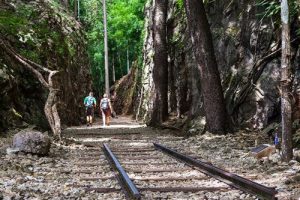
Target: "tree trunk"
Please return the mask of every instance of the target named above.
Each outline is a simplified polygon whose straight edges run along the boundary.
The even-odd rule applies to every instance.
[[[74,18],[77,19],[78,11],[78,1],[80,0],[74,0]]]
[[[188,78],[187,70],[180,70],[177,74],[176,92],[177,104],[177,115],[178,119],[182,114],[186,113],[189,109],[189,105],[191,105],[191,98],[189,103],[187,100],[188,92],[188,82],[186,81],[189,77]],[[179,67],[181,69],[183,69],[186,62],[185,61],[185,57],[182,53],[178,58],[180,60]]]
[[[80,21],[80,0],[77,0],[77,20]]]
[[[113,70],[112,68],[113,78],[113,82],[114,84],[116,80],[115,71],[115,62],[114,57],[113,55],[112,66]]]
[[[44,111],[50,126],[53,133],[54,133],[60,137],[61,133],[61,128],[60,119],[58,114],[56,100],[57,102],[57,90],[50,88],[47,100],[45,104]]]
[[[129,64],[129,55],[128,46],[127,48],[127,74],[129,74],[129,67],[130,69]]]
[[[104,45],[105,49],[105,93],[109,96],[110,96],[109,81],[109,77],[108,60],[108,49],[107,32],[107,23],[106,16],[107,18],[106,7],[106,0],[103,0],[103,16],[104,32],[104,41],[105,47]]]
[[[154,28],[153,34],[154,48],[154,65],[153,70],[154,92],[155,92],[154,99],[153,109],[151,115],[150,125],[157,125],[166,120],[168,116],[168,65],[166,39],[167,34],[166,29],[167,8],[168,4],[168,0],[155,0],[154,19],[154,24],[153,28]]]
[[[172,112],[176,111],[177,105],[176,91],[176,87],[175,68],[174,59],[171,59],[170,63],[168,65],[168,78],[169,96],[169,101],[168,99],[169,105],[169,110]]]
[[[123,70],[121,58],[121,52],[118,52],[118,55],[119,67],[121,74],[121,78],[123,75]]]
[[[288,0],[281,0],[281,10],[282,32],[282,49],[281,72],[281,104],[282,126],[282,159],[287,162],[291,160],[293,156],[292,143],[292,113],[291,96],[292,92],[291,87],[291,79],[292,81],[291,73],[290,58],[291,54],[290,49],[290,36],[289,19],[289,15]]]
[[[212,37],[205,10],[202,0],[185,0],[185,8],[187,16],[188,21],[188,25],[194,50],[194,55],[196,60],[197,66],[200,72],[201,91],[203,96],[205,114],[206,118],[207,130],[213,133],[225,133],[228,129],[228,123],[223,94],[220,77],[218,70],[212,41]]]

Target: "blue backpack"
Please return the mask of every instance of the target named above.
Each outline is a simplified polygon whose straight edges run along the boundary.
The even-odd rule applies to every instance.
[[[90,97],[90,95],[87,99],[87,103],[86,101],[87,107],[92,107],[94,102],[93,97]]]

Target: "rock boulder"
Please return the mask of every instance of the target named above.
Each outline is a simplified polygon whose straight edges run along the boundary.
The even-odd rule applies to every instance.
[[[21,151],[26,153],[30,153],[40,155],[46,155],[50,152],[49,151],[51,144],[50,139],[47,135],[40,133],[42,132],[34,131],[21,131],[14,136],[13,141],[13,148],[17,148]]]

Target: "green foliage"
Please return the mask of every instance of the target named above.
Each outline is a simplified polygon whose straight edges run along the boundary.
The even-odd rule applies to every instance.
[[[24,7],[24,8],[17,13],[16,13],[9,11],[4,10],[0,10],[0,27],[1,33],[6,35],[17,34],[19,31],[28,32],[28,28],[27,26],[29,23],[28,18],[27,20],[26,16],[30,15],[31,11],[31,7],[27,6]]]
[[[143,12],[145,0],[116,0],[112,1],[107,1],[107,22],[109,57],[109,68],[112,69],[113,60],[116,73],[116,79],[120,78],[127,73],[126,70],[127,64],[126,57],[128,48],[130,63],[136,60],[140,60],[142,45],[142,33],[144,22],[144,17]],[[102,1],[96,0],[80,0],[81,14],[80,18],[86,28],[86,33],[89,45],[89,53],[91,60],[91,70],[94,86],[94,88],[98,90],[98,92],[102,92],[104,87],[104,37]],[[110,76],[111,84],[112,82],[112,76]],[[111,71],[109,75],[113,75]]]
[[[65,34],[63,29],[67,29],[67,26],[71,27],[75,24],[71,18],[61,9],[61,5],[54,1],[50,1],[49,4],[43,4],[43,6],[33,3],[24,3],[20,1],[15,5],[16,9],[0,9],[0,34],[5,37],[9,37],[11,41],[15,43],[14,46],[26,46],[26,48],[19,48],[20,53],[26,57],[41,64],[42,62],[41,57],[47,57],[47,55],[52,54],[56,55],[59,57],[64,57],[67,55],[75,55],[75,50],[74,43],[71,39],[75,36],[70,34],[66,35]],[[45,45],[47,49],[45,52]],[[41,10],[42,6],[44,10]]]
[[[178,7],[180,11],[183,11],[184,9],[184,0],[177,0],[176,2]]]
[[[263,11],[257,15],[262,18],[262,19],[266,17],[269,18],[273,18],[275,22],[276,23],[280,23],[280,10],[281,4],[280,6],[280,1],[276,0],[257,0],[256,2],[256,6],[261,7]],[[298,0],[291,0],[287,3],[289,3],[289,6],[290,18],[298,17],[296,16],[299,14],[300,4]]]
[[[184,9],[184,0],[177,0],[177,4],[179,9],[182,10]]]
[[[261,19],[262,20],[267,19],[271,19],[273,24],[274,24],[275,29],[279,29],[281,26],[281,8],[280,1],[274,0],[258,0],[256,1],[256,5],[258,8],[258,15]],[[298,0],[290,0],[289,2],[288,0],[289,8],[289,13],[290,23],[291,23],[300,16],[300,1]],[[300,29],[299,27],[295,27],[295,35],[300,36]]]
[[[300,29],[297,29],[296,32],[297,36],[300,36]]]
[[[258,1],[257,6],[260,6],[265,8],[265,11],[259,15],[263,15],[263,17],[272,17],[277,15],[280,14],[280,3],[279,1],[275,1],[261,0],[262,1]]]
[[[17,53],[35,62],[52,69],[56,69],[63,72],[62,75],[68,74],[73,81],[77,81],[84,76],[78,75],[77,77],[77,72],[86,73],[82,70],[82,66],[90,67],[86,55],[84,35],[80,26],[68,12],[61,6],[60,1],[29,1],[21,0],[19,1],[7,1],[4,6],[0,2],[0,37],[11,45]],[[42,111],[47,96],[39,82],[31,72],[22,67],[3,51],[0,51],[0,82],[1,90],[0,94],[4,98],[0,98],[0,119],[0,128],[14,126],[10,122],[10,118],[7,118],[7,113],[11,113],[14,117],[20,114],[27,123],[34,123],[41,126],[42,122],[47,122]],[[67,87],[62,86],[62,89],[66,89],[70,85],[66,85]],[[67,80],[62,80],[62,83],[70,82]],[[84,89],[86,83],[82,83]]]
[[[103,23],[102,0],[80,0],[80,20],[81,24],[75,23],[74,18],[68,16],[74,12],[75,0],[70,0],[70,9],[67,13],[59,0],[56,0],[48,2],[42,6],[35,3],[25,3],[21,1],[15,4],[17,9],[0,9],[0,34],[9,36],[12,41],[16,41],[16,48],[19,49],[21,54],[30,59],[39,63],[43,63],[43,58],[47,57],[49,54],[56,58],[68,58],[76,55],[78,47],[74,46],[74,38],[77,37],[73,30],[80,26],[85,28],[86,37],[88,41],[88,50],[91,63],[91,72],[94,86],[100,93],[104,86],[104,42]],[[109,68],[112,69],[113,59],[116,73],[116,80],[127,74],[127,50],[128,48],[130,65],[132,62],[137,60],[141,63],[142,57],[141,49],[142,50],[144,18],[143,10],[146,0],[116,0],[107,2],[108,45],[109,47]],[[54,67],[62,64],[55,61],[46,62]],[[45,6],[48,8],[42,12],[40,8]],[[19,48],[17,47],[26,46],[26,48]],[[112,84],[112,76],[110,78]]]

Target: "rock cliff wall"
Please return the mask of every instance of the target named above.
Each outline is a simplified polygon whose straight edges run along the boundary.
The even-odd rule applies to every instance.
[[[226,0],[222,1],[212,1],[205,5],[211,28],[218,65],[222,80],[223,89],[228,111],[236,127],[260,129],[265,127],[269,124],[280,119],[280,60],[281,34],[280,26],[270,18],[261,15],[264,11],[263,7],[258,6],[254,0],[246,0],[240,1]],[[199,76],[191,50],[191,44],[183,5],[181,1],[169,0],[167,30],[168,34],[169,74],[169,111],[178,117],[186,116],[190,119],[198,119],[203,117]],[[151,105],[151,99],[153,56],[152,19],[153,1],[149,0],[145,10],[147,21],[145,26],[146,34],[144,45],[144,68],[139,96],[141,100],[138,117],[147,121],[148,117],[147,111]],[[295,100],[294,119],[299,115],[299,107],[300,85],[299,51],[298,47],[300,42],[295,33],[299,26],[299,18],[294,18],[292,24],[292,63],[294,74],[293,95]]]
[[[89,62],[86,50],[86,41],[80,24],[59,4],[54,1],[43,0],[23,1],[4,0],[0,2],[0,34],[19,54],[50,69],[55,69],[60,71],[59,75],[55,78],[55,86],[60,89],[59,96],[59,113],[63,124],[68,125],[74,125],[79,123],[84,115],[84,109],[82,106],[82,100],[90,88]],[[0,52],[0,84],[1,88],[0,95],[0,129],[5,130],[11,127],[16,126],[24,127],[31,123],[43,128],[47,128],[48,124],[45,118],[44,111],[44,106],[47,96],[47,90],[41,86],[41,85],[32,74],[3,52]]]

